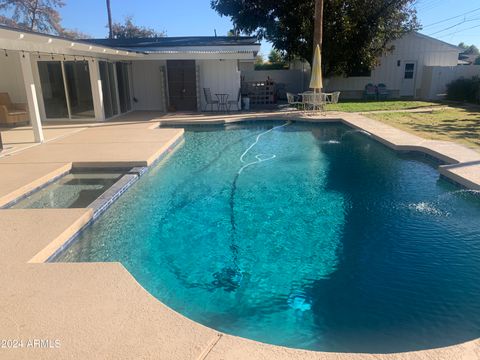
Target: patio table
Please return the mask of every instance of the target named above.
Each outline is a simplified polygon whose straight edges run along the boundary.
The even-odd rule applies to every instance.
[[[223,111],[222,110],[226,112],[227,110],[227,103],[229,95],[228,94],[220,93],[219,94],[215,94],[219,102],[218,105],[218,110],[221,111]]]

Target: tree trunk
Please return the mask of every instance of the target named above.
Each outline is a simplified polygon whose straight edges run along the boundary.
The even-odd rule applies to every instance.
[[[32,10],[32,15],[30,27],[30,30],[33,31],[34,29],[36,19],[36,15],[38,7],[38,0],[35,0],[33,9]]]
[[[314,20],[315,18],[314,27],[314,37],[313,50],[314,52],[317,44],[318,44],[321,50],[322,46],[323,28],[323,0],[315,0],[315,11]]]
[[[107,11],[108,19],[109,34],[109,38],[112,39],[113,37],[112,24],[111,9],[110,4],[110,0],[106,0]]]

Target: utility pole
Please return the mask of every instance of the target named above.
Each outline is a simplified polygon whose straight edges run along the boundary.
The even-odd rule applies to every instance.
[[[317,44],[318,44],[321,51],[322,47],[323,27],[323,4],[324,0],[315,0],[315,5],[314,26],[314,37],[313,50],[314,52]]]
[[[106,0],[107,11],[108,19],[109,35],[109,39],[112,39],[113,37],[112,24],[111,9],[110,4],[110,0]]]

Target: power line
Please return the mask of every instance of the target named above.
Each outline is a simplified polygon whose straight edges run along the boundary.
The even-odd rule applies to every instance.
[[[476,25],[476,26],[471,27],[459,30],[456,31],[448,34],[439,36],[440,37],[445,37],[457,34],[458,33],[468,30],[480,27],[480,25]]]
[[[429,36],[431,36],[440,33],[458,26],[467,22],[476,21],[480,20],[480,18],[477,18],[473,19],[466,19],[460,22],[448,27],[435,32],[430,34]]]
[[[480,8],[477,8],[470,11],[463,13],[459,15],[448,18],[423,26],[423,28],[433,26],[450,20],[455,19],[480,10]]]

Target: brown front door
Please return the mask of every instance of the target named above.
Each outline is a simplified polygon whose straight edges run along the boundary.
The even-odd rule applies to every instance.
[[[196,81],[196,75],[195,60],[167,60],[168,83],[170,106],[177,111],[197,111]]]

